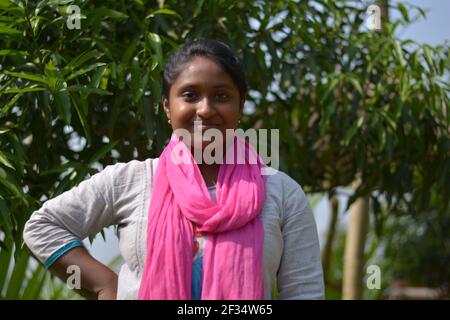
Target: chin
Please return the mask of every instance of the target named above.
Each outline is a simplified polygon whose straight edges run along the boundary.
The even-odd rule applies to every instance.
[[[214,141],[202,140],[201,143],[194,143],[191,147],[191,149],[199,149],[204,150],[207,146],[213,142]]]

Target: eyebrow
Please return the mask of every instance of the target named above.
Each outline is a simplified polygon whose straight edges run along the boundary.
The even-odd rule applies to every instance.
[[[227,83],[218,83],[213,85],[213,88],[225,88],[232,89],[233,87],[233,86]],[[182,89],[193,88],[200,87],[200,85],[195,83],[188,83],[184,85],[179,88]]]

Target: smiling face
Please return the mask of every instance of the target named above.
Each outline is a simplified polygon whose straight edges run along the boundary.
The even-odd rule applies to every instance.
[[[173,130],[182,128],[188,130],[191,134],[191,141],[200,138],[194,135],[194,131],[201,132],[210,128],[214,128],[220,130],[225,142],[225,135],[226,129],[236,129],[241,113],[244,100],[234,82],[227,72],[216,62],[208,58],[199,56],[194,58],[183,65],[183,69],[178,76],[170,88],[169,97],[163,97],[163,106]],[[202,121],[202,127],[194,128],[194,121]],[[202,140],[202,148],[206,147],[212,141]]]

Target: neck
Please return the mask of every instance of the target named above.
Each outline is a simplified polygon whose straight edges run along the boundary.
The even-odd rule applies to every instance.
[[[205,183],[209,188],[209,186],[213,186],[216,184],[220,167],[220,165],[218,164],[198,164],[198,166],[201,172],[204,179]]]

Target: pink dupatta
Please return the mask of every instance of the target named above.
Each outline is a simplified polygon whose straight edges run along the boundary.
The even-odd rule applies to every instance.
[[[200,171],[190,151],[173,133],[170,141],[161,154],[154,178],[153,191],[148,216],[147,241],[147,254],[139,291],[138,299],[165,299],[182,300],[191,299],[191,288],[193,257],[193,224],[197,225],[198,230],[207,234],[203,261],[202,288],[201,299],[263,299],[264,294],[263,275],[263,247],[264,233],[262,223],[259,217],[265,200],[265,177],[262,173],[263,162],[251,145],[237,136],[233,137],[234,160],[233,164],[225,163],[220,166],[216,190],[216,204],[212,200]],[[245,152],[245,164],[235,163],[240,150]],[[185,161],[174,161],[174,155],[182,157]],[[249,162],[252,156],[258,161]]]

